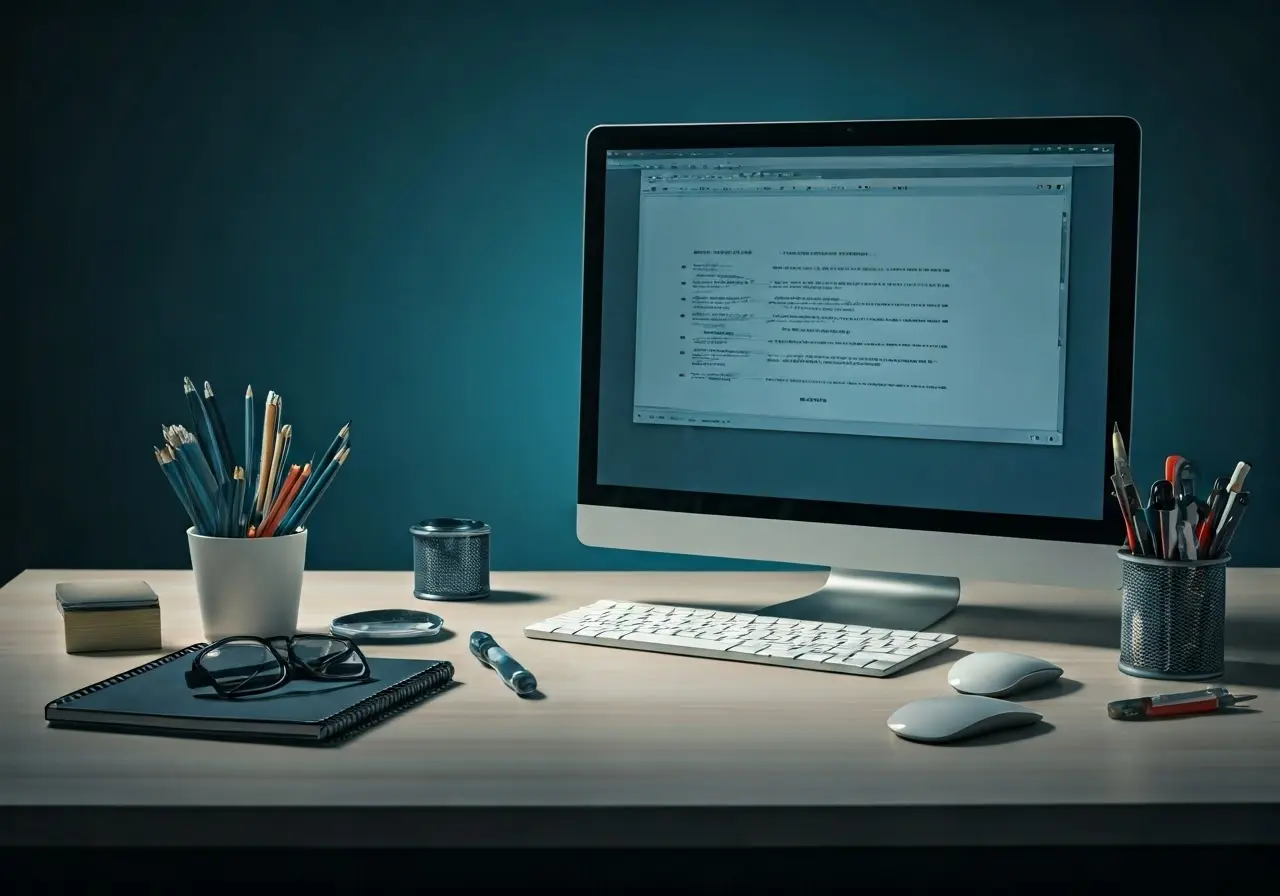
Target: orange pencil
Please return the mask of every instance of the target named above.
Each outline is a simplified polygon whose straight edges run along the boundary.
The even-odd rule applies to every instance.
[[[268,529],[275,516],[281,501],[285,499],[289,490],[299,474],[300,466],[292,465],[282,481],[281,486],[271,500],[270,504],[264,509],[262,519],[258,527],[258,537],[265,537],[269,535]]]
[[[281,487],[282,497],[273,511],[269,524],[264,528],[263,535],[267,537],[273,536],[310,475],[312,470],[311,464],[307,463],[299,472],[295,466],[290,472],[289,477]]]

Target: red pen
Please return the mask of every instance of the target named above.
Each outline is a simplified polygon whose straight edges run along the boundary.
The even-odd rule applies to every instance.
[[[1121,700],[1107,704],[1107,711],[1110,718],[1117,720],[1135,720],[1208,713],[1243,702],[1255,699],[1257,695],[1233,695],[1225,688],[1213,687],[1202,691]]]

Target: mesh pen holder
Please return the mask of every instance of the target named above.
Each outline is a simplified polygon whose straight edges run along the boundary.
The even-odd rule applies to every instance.
[[[414,543],[415,598],[426,600],[472,600],[487,597],[490,593],[490,527],[480,521],[454,518],[439,518],[421,522],[410,528]]]
[[[1120,670],[1129,675],[1142,678],[1180,681],[1212,680],[1224,673],[1225,637],[1226,568],[1231,555],[1204,561],[1173,561],[1133,555],[1123,548],[1118,554],[1122,563],[1122,590]]]

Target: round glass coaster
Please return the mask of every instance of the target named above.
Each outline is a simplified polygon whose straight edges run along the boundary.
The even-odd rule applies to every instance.
[[[388,609],[357,612],[336,618],[331,623],[330,630],[333,635],[361,641],[398,641],[428,638],[439,634],[443,626],[443,620],[440,616],[424,611],[404,609]]]

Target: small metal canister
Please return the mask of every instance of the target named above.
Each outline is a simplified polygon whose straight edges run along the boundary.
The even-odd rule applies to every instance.
[[[477,520],[450,518],[438,518],[423,521],[410,528],[414,543],[415,598],[426,600],[472,600],[487,597],[490,593],[490,545],[491,527]]]

